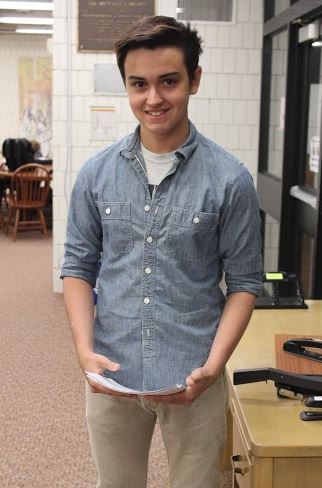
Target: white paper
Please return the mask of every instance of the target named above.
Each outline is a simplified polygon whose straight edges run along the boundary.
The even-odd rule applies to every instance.
[[[112,379],[95,373],[85,371],[86,376],[90,379],[112,390],[123,393],[137,395],[167,395],[176,393],[182,391],[186,388],[184,385],[178,384],[163,389],[146,391],[134,390],[124,386],[118,383]]]
[[[309,167],[310,171],[314,173],[318,173],[319,171],[320,151],[320,137],[318,136],[312,136],[310,143],[310,150]]]

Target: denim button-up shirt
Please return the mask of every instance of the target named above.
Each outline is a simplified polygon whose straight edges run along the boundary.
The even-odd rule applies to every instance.
[[[185,383],[185,378],[195,368],[204,364],[209,354],[226,299],[219,286],[224,271],[228,294],[241,291],[259,295],[261,288],[261,245],[258,203],[251,176],[245,166],[220,147],[201,135],[191,123],[189,139],[175,152],[172,167],[157,188],[151,200],[144,163],[140,151],[139,130],[91,158],[80,170],[72,192],[69,211],[65,249],[65,261],[60,275],[84,279],[94,287],[100,257],[99,290],[94,328],[94,350],[121,364],[120,370],[112,373],[108,372],[108,376],[129,387],[142,390],[162,388],[178,383]]]

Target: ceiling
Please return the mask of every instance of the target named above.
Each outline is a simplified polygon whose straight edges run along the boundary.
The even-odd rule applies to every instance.
[[[22,34],[45,35],[49,36],[52,34],[53,12],[53,0],[40,0],[30,1],[26,0],[16,1],[0,1],[0,34]]]

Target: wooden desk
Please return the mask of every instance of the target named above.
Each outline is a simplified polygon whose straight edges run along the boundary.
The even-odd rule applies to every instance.
[[[248,328],[241,341],[228,363],[226,369],[229,391],[229,400],[232,425],[232,452],[235,458],[233,470],[234,486],[242,488],[302,488],[306,486],[322,486],[322,421],[304,422],[299,417],[300,412],[307,409],[302,401],[291,399],[281,399],[277,395],[273,381],[233,386],[232,381],[233,370],[262,367],[276,367],[274,334],[291,334],[312,337],[322,334],[322,301],[307,301],[309,310],[255,310]]]

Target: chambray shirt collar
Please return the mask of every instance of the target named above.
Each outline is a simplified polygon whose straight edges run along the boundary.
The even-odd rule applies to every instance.
[[[189,135],[185,142],[176,150],[175,156],[180,160],[187,162],[195,150],[197,146],[198,142],[198,133],[194,125],[189,121],[190,130]],[[131,159],[140,152],[140,126],[137,126],[136,130],[130,137],[121,149],[120,154],[125,157]]]

